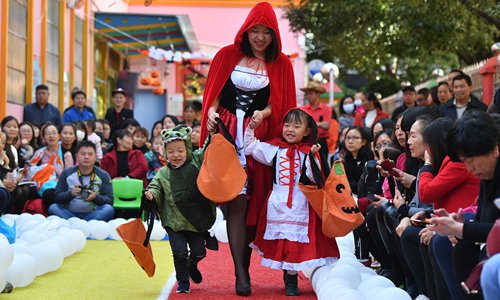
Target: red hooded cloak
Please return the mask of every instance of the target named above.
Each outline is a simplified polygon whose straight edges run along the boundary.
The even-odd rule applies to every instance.
[[[235,67],[244,56],[241,47],[244,32],[256,25],[265,25],[274,31],[278,45],[277,50],[277,58],[272,61],[266,61],[266,68],[270,83],[270,94],[268,102],[271,107],[271,115],[263,121],[255,133],[260,140],[265,141],[273,137],[273,130],[282,120],[288,110],[296,106],[296,98],[294,77],[292,65],[288,57],[281,52],[282,45],[276,15],[271,5],[267,2],[260,2],[253,7],[237,34],[233,45],[229,45],[221,49],[215,56],[211,64],[203,96],[203,104],[201,134],[201,141],[206,139],[208,132],[206,126],[208,111],[217,99]],[[270,168],[262,165],[248,158],[247,163],[248,175],[251,183],[247,194],[251,200],[248,212],[247,225],[256,225],[259,210],[265,202],[266,197],[272,186],[272,173]]]

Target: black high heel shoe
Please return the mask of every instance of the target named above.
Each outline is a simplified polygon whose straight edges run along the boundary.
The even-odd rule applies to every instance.
[[[243,284],[240,282],[238,277],[236,277],[235,287],[237,296],[238,295],[241,296],[250,296],[251,294],[251,287],[249,274],[248,273],[246,277],[247,278],[246,280],[242,279],[241,281],[245,282]]]

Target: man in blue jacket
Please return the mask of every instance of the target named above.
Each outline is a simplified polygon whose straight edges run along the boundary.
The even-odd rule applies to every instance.
[[[62,218],[68,219],[72,217],[77,217],[86,220],[100,220],[107,221],[111,220],[114,215],[113,200],[113,193],[111,179],[107,172],[95,166],[97,158],[95,145],[89,141],[81,141],[77,147],[77,156],[78,166],[74,166],[66,169],[60,175],[59,180],[55,189],[54,202],[48,209],[49,215],[56,215]]]
[[[72,92],[71,96],[73,102],[73,106],[69,108],[64,112],[63,117],[63,123],[71,123],[79,121],[85,121],[89,119],[95,119],[95,114],[90,108],[86,106],[86,95],[84,91],[79,89],[77,89]]]

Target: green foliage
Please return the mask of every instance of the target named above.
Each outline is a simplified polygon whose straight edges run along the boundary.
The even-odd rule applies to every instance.
[[[364,89],[365,91],[372,92],[377,92],[381,94],[383,98],[384,97],[391,95],[397,92],[400,88],[400,86],[398,82],[395,78],[387,76],[384,76],[378,79],[368,81]]]
[[[356,70],[371,80],[381,76],[409,80],[414,83],[426,78],[435,67],[440,67],[446,72],[451,69],[467,65],[490,56],[490,46],[500,38],[500,19],[498,15],[499,7],[496,0],[459,1],[453,0],[329,0],[303,0],[296,6],[291,1],[286,10],[286,15],[293,30],[313,34],[313,38],[308,41],[309,51],[308,56],[329,57],[328,61],[337,60],[340,67]]]

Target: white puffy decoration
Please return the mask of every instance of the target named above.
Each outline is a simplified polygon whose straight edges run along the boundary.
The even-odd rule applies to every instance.
[[[72,217],[66,220],[68,220],[68,221],[71,225],[75,222],[79,220],[83,220],[77,217]]]
[[[61,267],[64,257],[62,251],[59,247],[57,243],[49,242],[48,243],[47,241],[42,244],[48,249],[48,254],[49,252],[51,260],[50,263],[49,272],[55,271],[56,270]]]
[[[37,221],[41,223],[42,222],[46,221],[46,217],[41,214],[34,214],[32,218]]]
[[[72,223],[71,228],[74,229],[81,231],[86,237],[90,237],[89,236],[91,232],[91,227],[90,223],[84,220],[80,219],[76,220]]]
[[[374,275],[367,273],[365,273],[361,272],[360,274],[362,281],[362,282],[373,276],[374,276]]]
[[[5,214],[0,217],[1,218],[5,221],[5,219],[12,219],[14,221],[20,216],[16,214]]]
[[[386,287],[388,288],[384,288],[373,297],[370,299],[377,300],[389,300],[387,299],[396,300],[410,300],[412,299],[407,292],[399,288],[395,287]]]
[[[61,219],[59,216],[55,215],[49,215],[46,219],[50,221],[54,220],[58,220]]]
[[[359,272],[364,268],[366,267],[358,261],[357,258],[349,257],[342,257],[338,260],[337,264],[343,265],[344,264],[349,265],[355,267],[358,271]]]
[[[352,290],[352,285],[344,278],[337,277],[329,278],[325,276],[325,277],[318,282],[316,292],[319,298],[323,299],[327,299],[332,298],[333,294],[345,290]],[[334,297],[337,298],[339,297]]]
[[[353,287],[351,288],[357,289],[359,285],[361,282],[361,277],[358,270],[354,267],[350,265],[344,264],[343,265],[336,263],[338,264],[327,273],[328,278],[338,277],[346,279],[348,283]]]
[[[12,244],[13,250],[15,255],[23,253],[30,253],[29,248],[29,244],[21,240],[17,240],[16,243]]]
[[[6,236],[1,233],[0,234],[0,240],[4,240],[8,243],[9,243],[7,237],[4,237]]]
[[[360,271],[361,276],[363,274],[368,274],[373,276],[374,275],[378,275],[375,270],[371,269],[373,268],[363,267]]]
[[[216,224],[224,220],[224,216],[222,211],[218,206],[216,209],[216,219],[214,224]]]
[[[322,266],[324,267],[317,268],[312,272],[310,280],[314,291],[317,292],[318,283],[320,280],[321,279],[326,277],[326,273],[332,268],[329,266]]]
[[[17,227],[21,227],[26,223],[33,220],[33,215],[27,213],[23,213],[16,219],[16,223]]]
[[[166,232],[164,228],[162,227],[160,222],[156,220],[155,219],[153,229],[151,235],[151,240],[162,240],[165,238]]]
[[[23,279],[24,271],[23,269],[24,267],[21,263],[20,259],[16,259],[15,256],[9,268],[5,271],[5,279],[13,285],[13,287],[18,287],[21,283]]]
[[[35,230],[31,230],[23,233],[20,237],[20,239],[21,239],[32,245],[38,244],[39,243],[45,240],[45,236],[40,233],[42,232],[33,231]]]
[[[116,231],[116,228],[120,225],[126,222],[126,220],[122,218],[117,218],[119,219],[114,219],[108,222],[108,226],[110,227],[110,237],[114,240],[122,240],[122,239],[118,234]]]
[[[36,276],[39,276],[49,272],[52,266],[52,257],[50,253],[50,248],[49,248],[42,244],[35,244],[37,245],[32,245],[30,248],[30,253],[35,259],[37,263],[36,272],[35,271]]]
[[[227,243],[228,241],[227,226],[226,228],[227,221],[222,221],[217,224],[215,228],[215,236],[219,242]]]
[[[353,300],[366,300],[365,296],[360,292],[356,290],[350,289],[346,289],[342,290],[337,291],[339,292],[334,292],[330,298],[331,299]],[[386,300],[390,300],[388,299],[383,299]],[[332,297],[335,296],[337,297]]]
[[[68,220],[64,219],[60,218],[62,219],[59,219],[59,228],[71,228],[71,224]]]
[[[362,290],[358,288],[358,291],[362,293],[367,299],[371,300],[383,289],[379,287],[373,287],[367,290]],[[387,300],[389,300],[388,298]]]
[[[0,291],[2,291],[4,289],[6,284],[6,280],[5,271],[0,271]]]
[[[41,222],[40,222],[37,220],[32,219],[32,220],[26,222],[21,225],[17,225],[16,229],[17,233],[16,231],[17,236],[21,236],[26,232],[33,231],[37,230]]]
[[[37,263],[35,259],[32,255],[25,253],[20,254],[15,256],[15,260],[18,259],[20,260],[23,276],[21,281],[18,287],[23,287],[27,286],[32,283],[36,275],[35,273],[36,271]]]
[[[81,232],[77,230],[73,230],[71,234],[72,234],[73,241],[75,244],[75,252],[79,252],[80,251],[85,247],[86,243],[86,239],[85,235]]]
[[[5,239],[0,239],[0,272],[3,272],[9,268],[12,263],[14,255],[12,245]]]
[[[359,283],[358,291],[360,291],[365,294],[366,297],[368,295],[364,292],[376,287],[380,289],[387,287],[394,287],[394,283],[392,281],[385,277],[381,276],[373,276],[364,281],[360,284]]]
[[[310,279],[311,276],[313,271],[314,271],[314,267],[313,269],[305,269],[301,271],[304,275],[306,278]]]
[[[110,234],[111,231],[107,223],[103,221],[98,221],[90,224],[90,236],[88,237],[98,240],[103,240],[107,238]]]
[[[48,240],[48,242],[56,244],[61,250],[64,257],[71,255],[71,248],[65,236],[61,235],[57,235]]]

